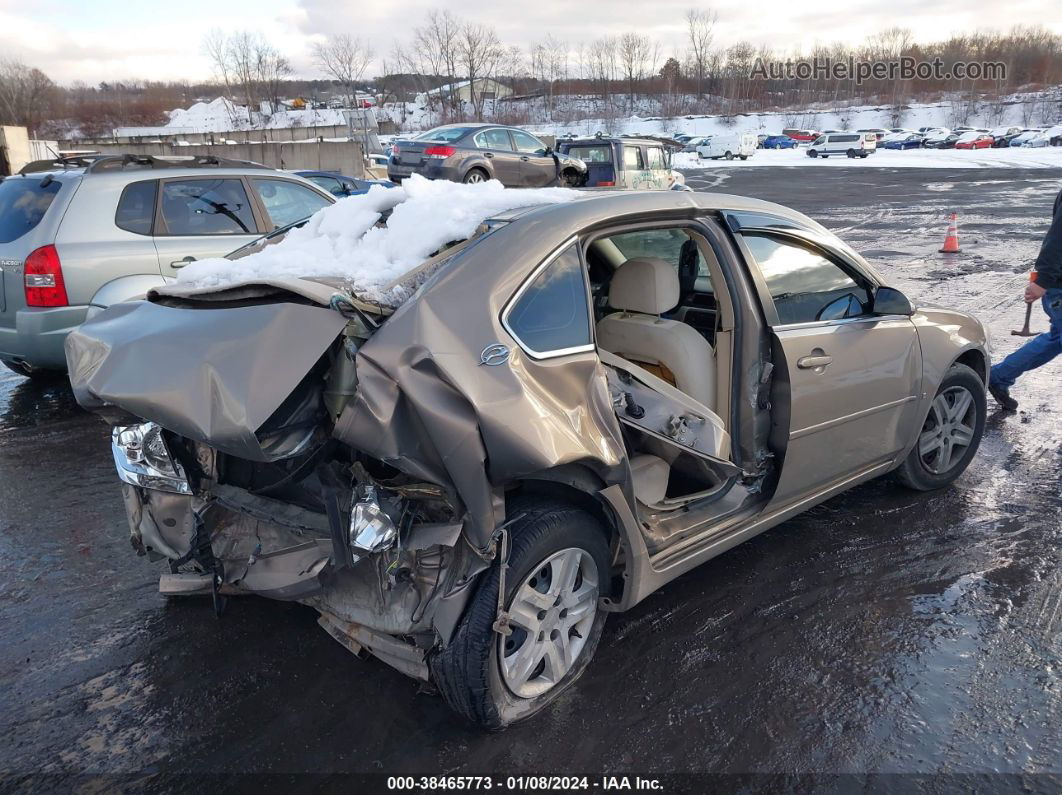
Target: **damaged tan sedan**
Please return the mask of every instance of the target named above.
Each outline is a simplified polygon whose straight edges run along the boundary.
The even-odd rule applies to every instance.
[[[495,728],[526,718],[557,698],[590,664],[608,613],[628,610],[671,579],[847,488],[892,471],[907,486],[926,491],[952,483],[975,456],[985,423],[986,335],[979,320],[957,311],[913,306],[852,250],[816,222],[781,206],[742,197],[702,193],[640,192],[602,195],[498,213],[394,285],[405,301],[371,302],[337,278],[260,279],[208,288],[169,287],[99,314],[68,340],[70,372],[78,400],[114,423],[113,448],[137,552],[169,564],[160,584],[164,593],[212,593],[218,608],[231,593],[250,593],[312,605],[322,627],[354,653],[370,655],[436,688],[451,707],[471,720]]]

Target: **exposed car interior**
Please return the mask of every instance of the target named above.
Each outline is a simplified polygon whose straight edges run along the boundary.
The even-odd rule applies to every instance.
[[[635,366],[634,377],[652,389],[650,399],[663,401],[672,415],[666,416],[662,435],[629,422],[622,423],[630,458],[635,495],[650,514],[663,514],[697,501],[706,501],[726,495],[734,484],[732,469],[691,447],[688,440],[704,430],[697,422],[707,413],[725,426],[717,409],[719,387],[729,385],[729,374],[721,371],[716,349],[720,320],[709,261],[719,270],[713,249],[704,238],[688,227],[671,227],[625,232],[594,239],[586,249],[599,348]],[[662,544],[668,539],[658,538],[651,548]]]

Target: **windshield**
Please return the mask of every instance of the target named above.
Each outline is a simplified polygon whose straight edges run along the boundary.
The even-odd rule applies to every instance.
[[[10,177],[0,182],[0,243],[12,242],[36,227],[44,217],[52,202],[62,186],[61,182],[47,177],[41,178]]]
[[[434,141],[450,143],[455,142],[462,138],[470,132],[472,128],[466,127],[440,127],[421,134],[414,140]]]

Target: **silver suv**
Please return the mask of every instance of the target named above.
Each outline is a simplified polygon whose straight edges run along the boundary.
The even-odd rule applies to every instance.
[[[143,294],[173,278],[179,269],[195,259],[221,256],[269,232],[307,217],[336,198],[304,179],[249,162],[206,156],[165,158],[117,155],[38,161],[0,182],[0,362],[21,375],[34,376],[67,370],[63,344],[68,332],[105,307]]]

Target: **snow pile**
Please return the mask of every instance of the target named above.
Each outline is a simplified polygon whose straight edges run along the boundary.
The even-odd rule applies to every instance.
[[[422,263],[449,242],[469,238],[483,221],[504,211],[525,207],[571,201],[583,196],[577,191],[563,188],[511,189],[494,180],[477,184],[431,181],[414,174],[396,188],[374,186],[364,195],[348,197],[315,213],[303,227],[291,230],[282,241],[238,260],[206,259],[192,263],[180,272],[177,282],[191,288],[219,288],[241,283],[290,277],[327,277],[344,279],[355,295],[384,304],[397,305],[408,297],[408,289],[385,289],[388,285]],[[375,226],[383,211],[394,208],[385,227]]]

